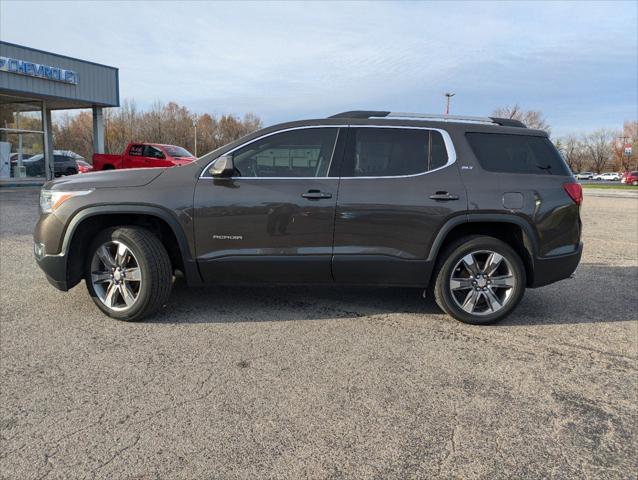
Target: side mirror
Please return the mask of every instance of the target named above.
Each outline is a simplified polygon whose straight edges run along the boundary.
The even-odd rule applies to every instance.
[[[231,155],[225,155],[220,157],[216,160],[209,169],[209,173],[214,177],[230,177],[234,174],[235,170],[233,160]]]

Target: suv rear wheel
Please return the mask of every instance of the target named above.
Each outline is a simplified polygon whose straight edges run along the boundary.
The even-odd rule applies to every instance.
[[[137,321],[157,310],[168,300],[172,285],[172,272],[170,260],[165,248],[158,238],[146,229],[131,226],[110,228],[99,233],[90,247],[86,261],[85,278],[88,290],[95,304],[106,314],[116,319],[128,321]]]
[[[519,256],[509,245],[495,238],[486,236],[472,236],[462,238],[452,244],[445,252],[440,260],[435,279],[434,294],[437,304],[447,313],[456,319],[469,324],[487,324],[500,320],[511,313],[523,297],[526,283],[525,269]]]

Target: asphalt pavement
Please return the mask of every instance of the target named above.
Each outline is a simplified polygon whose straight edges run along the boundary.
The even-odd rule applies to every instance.
[[[32,257],[32,230],[37,218],[37,189],[0,189],[0,478],[13,479],[254,479],[531,478],[635,479],[638,466],[638,199],[591,197],[586,189],[583,211],[585,252],[575,278],[528,292],[516,312],[504,322],[490,327],[466,326],[447,317],[417,291],[408,289],[314,288],[186,288],[178,283],[168,306],[148,323],[121,323],[103,316],[90,300],[82,283],[66,294],[49,286]]]

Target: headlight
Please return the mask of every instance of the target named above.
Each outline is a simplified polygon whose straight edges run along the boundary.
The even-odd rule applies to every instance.
[[[51,213],[67,200],[73,197],[81,195],[86,195],[94,191],[93,189],[89,190],[75,191],[68,191],[46,190],[42,189],[40,195],[40,206],[42,213]]]

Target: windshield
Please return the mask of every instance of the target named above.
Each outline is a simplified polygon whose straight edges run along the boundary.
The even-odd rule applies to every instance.
[[[169,155],[173,157],[192,157],[194,156],[190,152],[183,148],[178,146],[166,145],[168,146],[164,146],[164,148]]]

